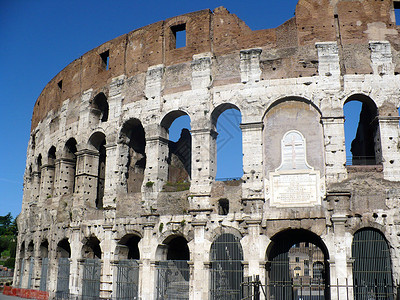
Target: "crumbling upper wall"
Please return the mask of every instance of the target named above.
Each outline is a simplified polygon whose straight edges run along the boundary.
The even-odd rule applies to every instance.
[[[329,41],[338,43],[343,49],[341,74],[349,73],[367,74],[371,72],[370,64],[362,62],[369,60],[368,41],[373,40],[389,40],[393,45],[393,49],[399,49],[400,42],[397,36],[392,0],[300,0],[297,5],[295,17],[289,20],[277,28],[253,31],[239,18],[222,7],[218,7],[214,11],[204,10],[175,17],[146,26],[116,38],[88,52],[78,59],[74,61],[53,78],[46,86],[36,102],[32,118],[32,131],[50,110],[57,111],[66,99],[77,101],[85,90],[92,89],[96,92],[103,92],[113,78],[124,74],[128,78],[145,74],[150,66],[162,64],[167,67],[179,64],[190,65],[193,55],[210,51],[216,59],[216,65],[228,65],[234,66],[239,64],[238,50],[252,48],[262,48],[265,62],[263,66],[263,79],[292,78],[316,75],[317,65],[315,43]],[[214,85],[238,81],[241,76],[235,66],[228,75],[224,70],[215,70]],[[186,47],[175,48],[173,28],[184,24],[186,32]],[[105,69],[101,56],[104,52],[109,54],[109,68]],[[354,59],[345,53],[358,53],[360,64],[354,64]],[[137,91],[137,100],[143,95],[143,91]],[[175,87],[171,90],[183,90],[188,87]]]

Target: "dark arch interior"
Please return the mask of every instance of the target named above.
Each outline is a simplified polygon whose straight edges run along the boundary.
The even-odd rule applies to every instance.
[[[64,239],[60,241],[57,246],[57,256],[60,258],[70,258],[71,256],[71,250],[70,245],[68,239]]]
[[[188,116],[185,112],[176,110],[169,113],[165,116],[161,122],[161,126],[164,130],[165,137],[167,137],[171,127],[181,134],[176,142],[171,140],[169,136],[168,146],[169,150],[167,159],[168,167],[168,183],[181,183],[190,181],[191,173],[192,147],[192,139],[190,131],[190,126],[182,125],[185,118],[179,118],[183,116]],[[175,131],[171,132],[175,134]]]
[[[75,159],[76,157],[77,147],[77,143],[75,139],[74,138],[70,138],[66,143],[65,145],[68,158]]]
[[[106,147],[105,149],[106,141],[105,136],[104,134],[100,132],[95,132],[91,137],[89,141],[89,143],[93,146],[99,151],[98,172],[97,190],[96,201],[96,208],[101,209],[103,208],[104,186],[105,180],[106,156]]]
[[[54,162],[56,158],[56,149],[53,145],[49,150],[48,155],[48,163],[50,164],[54,164]]]
[[[88,238],[87,238],[86,242],[82,249],[82,254],[83,258],[89,258],[91,259],[96,258],[101,259],[102,255],[101,247],[100,246],[100,242],[96,237],[92,236]]]
[[[100,119],[102,122],[106,122],[108,120],[109,108],[107,97],[103,94],[105,93],[99,93],[93,100],[94,108],[98,110],[99,115]]]
[[[320,237],[309,231],[301,229],[295,229],[291,230],[287,230],[277,234],[271,239],[271,243],[267,251],[268,262],[267,267],[268,274],[267,279],[267,283],[270,287],[270,296],[278,299],[289,300],[298,297],[302,292],[304,286],[313,284],[316,292],[329,298],[329,258],[327,249]]]
[[[171,241],[167,243],[168,247],[167,256],[167,260],[186,260],[186,261],[190,260],[190,255],[189,250],[186,239],[183,237],[176,237],[171,240]]]
[[[127,192],[130,193],[140,192],[142,184],[144,177],[144,173],[146,165],[146,159],[145,146],[146,148],[145,132],[143,127],[140,121],[136,119],[131,119],[124,124],[122,128],[120,138],[121,142],[127,145],[129,149],[126,166],[126,171],[125,175],[127,182]]]
[[[47,258],[48,256],[48,241],[46,240],[42,242],[40,246],[40,252],[41,258]]]
[[[140,254],[138,244],[141,238],[135,235],[127,235],[122,238],[119,243],[119,244],[127,247],[126,248],[124,252],[121,248],[120,251],[124,253],[120,253],[120,256],[125,257],[128,259],[134,259],[139,260],[140,258]]]

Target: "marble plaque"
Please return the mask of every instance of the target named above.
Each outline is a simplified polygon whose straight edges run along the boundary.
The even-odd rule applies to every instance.
[[[306,140],[300,132],[292,130],[285,134],[281,141],[281,164],[275,171],[270,173],[270,205],[277,207],[300,207],[317,205],[321,203],[320,188],[320,176],[319,171],[315,171],[307,162],[306,157]]]

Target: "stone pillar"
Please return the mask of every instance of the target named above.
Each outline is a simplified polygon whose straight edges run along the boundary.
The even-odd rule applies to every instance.
[[[383,168],[384,178],[388,180],[396,181],[400,181],[400,153],[398,147],[400,141],[399,138],[399,123],[400,117],[382,116],[378,116],[380,135],[381,151]]]
[[[369,41],[369,45],[371,52],[371,65],[374,75],[380,75],[378,76],[389,75],[394,75],[394,67],[391,50],[391,46],[389,41]]]
[[[164,138],[160,136],[154,136],[146,138],[146,164],[145,175],[143,183],[146,187],[146,182],[153,182],[154,184],[151,188],[153,192],[157,192],[161,191],[164,185],[168,179],[168,164],[167,160],[169,153],[168,143],[168,139]]]
[[[192,139],[192,158],[191,185],[190,190],[191,194],[190,201],[190,209],[209,209],[210,204],[209,199],[211,191],[211,185],[215,178],[216,174],[216,141],[217,133],[211,129],[191,129]]]
[[[111,261],[116,245],[115,241],[112,237],[112,230],[113,226],[109,224],[107,225],[103,225],[104,233],[104,239],[101,243],[102,255],[102,263],[101,278],[100,293],[100,297],[107,299],[111,299],[113,288],[113,271]]]
[[[50,295],[50,296],[55,294],[57,286],[58,265],[57,256],[57,242],[59,241],[55,241],[51,242],[49,239],[49,249],[48,256],[49,260],[48,271],[48,279],[47,290],[49,291]]]
[[[55,172],[55,166],[51,164],[47,164],[42,166],[41,170],[42,178],[41,188],[40,199],[40,203],[44,203],[48,199],[52,198],[54,194],[53,192],[54,188]]]
[[[315,44],[318,54],[318,66],[319,80],[318,87],[326,91],[336,90],[341,88],[340,75],[340,69],[339,50],[338,46],[336,42],[319,42]]]
[[[82,274],[79,262],[83,256],[81,252],[83,246],[81,242],[81,234],[80,227],[76,226],[71,228],[70,246],[71,250],[70,265],[70,270],[69,289],[71,294],[79,295],[82,281]]]
[[[212,74],[211,70],[212,60],[212,53],[205,53],[197,54],[193,56],[193,60],[191,64],[192,70],[192,80],[191,82],[192,90],[196,89],[207,88],[211,86],[212,80]]]
[[[107,156],[105,174],[104,192],[103,205],[104,209],[116,209],[116,198],[115,192],[119,183],[118,169],[117,160],[118,156],[117,155],[117,144],[113,143],[113,144],[105,144],[106,152],[106,158]]]
[[[242,123],[240,126],[242,131],[243,157],[243,170],[242,197],[244,201],[249,200],[257,200],[263,202],[265,198],[264,192],[263,181],[264,176],[263,173],[263,142],[262,138],[263,124],[261,121],[256,123]]]
[[[140,280],[139,293],[142,299],[154,300],[156,285],[156,263],[153,256],[154,251],[154,247],[158,247],[153,241],[153,232],[155,225],[154,220],[147,220],[144,224],[144,229],[143,238],[140,240],[139,245],[141,257],[142,266],[140,276]]]
[[[205,229],[207,222],[205,221],[193,221],[191,225],[193,226],[194,234],[194,238],[190,247],[192,264],[190,283],[191,291],[189,299],[193,300],[202,299],[208,299],[209,290],[205,288],[207,282],[209,282],[208,277],[209,270],[205,267],[204,262],[209,260],[209,254],[210,244],[205,238]]]
[[[347,219],[347,215],[338,212],[331,217],[334,232],[330,234],[329,238],[331,239],[329,252],[330,254],[330,277],[331,285],[341,285],[346,286],[346,284],[352,284],[352,271],[350,257],[351,253],[347,253],[346,249],[351,249],[351,236],[347,236],[345,227]],[[334,300],[346,299],[347,295],[347,292],[349,292],[350,299],[353,299],[351,289],[348,291],[345,288],[339,289],[339,294],[336,289],[331,288],[331,299]]]
[[[341,181],[347,178],[346,161],[345,143],[344,122],[344,117],[322,117],[321,120],[323,126],[324,134],[325,158],[326,174],[327,184]]]
[[[32,186],[31,199],[29,199],[29,203],[37,203],[39,199],[41,184],[41,172],[39,171],[34,171],[32,174]]]
[[[267,239],[265,235],[261,235],[261,219],[254,219],[250,220],[246,220],[246,224],[248,228],[248,234],[242,239],[241,243],[244,251],[244,259],[247,263],[247,273],[245,273],[245,276],[255,276],[259,275],[260,280],[265,280],[265,269],[260,268],[260,261],[264,261],[265,257],[260,257],[261,253],[265,252],[267,247]]]
[[[79,195],[79,203],[74,203],[74,206],[82,206],[95,208],[96,204],[95,202],[97,195],[98,173],[99,154],[97,150],[92,150],[87,149],[76,152],[77,156],[76,176],[75,187],[76,191]]]
[[[56,197],[68,194],[72,194],[74,192],[76,167],[76,161],[71,159],[62,158],[56,160],[55,165],[55,177],[54,196]]]
[[[262,49],[257,48],[253,49],[240,50],[240,61],[241,83],[252,83],[260,81],[261,74],[260,61],[260,57]]]
[[[162,86],[162,80],[164,72],[164,65],[160,64],[161,65],[157,65],[149,67],[146,74],[145,94],[146,98],[147,98],[152,100],[147,103],[148,107],[146,107],[150,110],[153,110],[159,108],[161,102],[157,101],[153,101],[156,100],[160,100],[161,96]]]

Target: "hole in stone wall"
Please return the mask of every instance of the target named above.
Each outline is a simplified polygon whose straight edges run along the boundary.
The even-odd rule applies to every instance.
[[[212,114],[212,123],[218,134],[216,141],[217,146],[216,153],[216,176],[216,180],[224,181],[229,180],[237,180],[241,178],[243,174],[243,161],[242,138],[242,132],[240,128],[241,120],[241,113],[237,107],[231,104],[224,104],[217,107]]]
[[[104,94],[105,93],[100,93],[93,99],[92,106],[92,113],[102,122],[106,122],[108,119],[109,111],[109,107],[108,103],[107,98]]]
[[[228,215],[229,211],[229,200],[227,199],[220,199],[218,202],[218,214],[221,215]]]
[[[140,121],[136,119],[131,119],[124,124],[121,133],[120,139],[123,144],[128,148],[126,167],[126,174],[125,172],[127,187],[127,192],[130,193],[140,192],[144,177],[144,173],[146,165],[146,156],[145,149],[146,145],[145,134],[144,129]]]
[[[108,70],[109,70],[109,58],[110,58],[109,54],[109,50],[106,51],[100,54],[100,56],[102,61],[102,65],[103,69]]]
[[[186,24],[178,24],[180,25],[171,26],[172,35],[171,40],[172,49],[186,47]]]
[[[124,247],[119,247],[118,254],[119,259],[134,259],[139,260],[140,258],[140,254],[138,244],[141,238],[135,235],[126,235],[120,240],[119,245],[121,245]]]
[[[190,117],[183,112],[179,111],[175,111],[168,114],[162,121],[161,126],[166,130],[169,140],[168,145],[169,151],[167,159],[168,167],[168,182],[173,183],[179,183],[190,182],[191,172],[192,144],[190,129]]]
[[[75,139],[71,138],[66,142],[65,147],[64,156],[70,163],[71,167],[71,171],[67,172],[66,171],[64,175],[69,176],[63,180],[66,180],[67,190],[72,193],[75,191],[75,185],[76,165],[76,161],[77,143]]]
[[[60,91],[61,90],[62,90],[63,83],[61,79],[57,84],[57,85]]]
[[[354,95],[347,100],[344,106],[345,126],[345,133],[347,164],[350,165],[374,165],[378,163],[380,150],[380,143],[378,143],[378,133],[377,110],[376,106],[370,98],[362,95]]]
[[[96,208],[101,209],[103,208],[104,186],[105,180],[106,158],[106,147],[105,149],[106,142],[105,135],[99,132],[95,132],[91,137],[89,143],[98,150],[99,156],[98,161],[97,184],[97,191],[95,205],[96,203]]]
[[[102,255],[102,253],[100,245],[100,241],[94,236],[92,236],[88,238],[87,237],[86,242],[82,249],[82,258],[92,259],[96,258],[101,259]]]
[[[168,243],[167,260],[190,260],[190,254],[186,239],[183,237],[178,237],[174,238]]]

